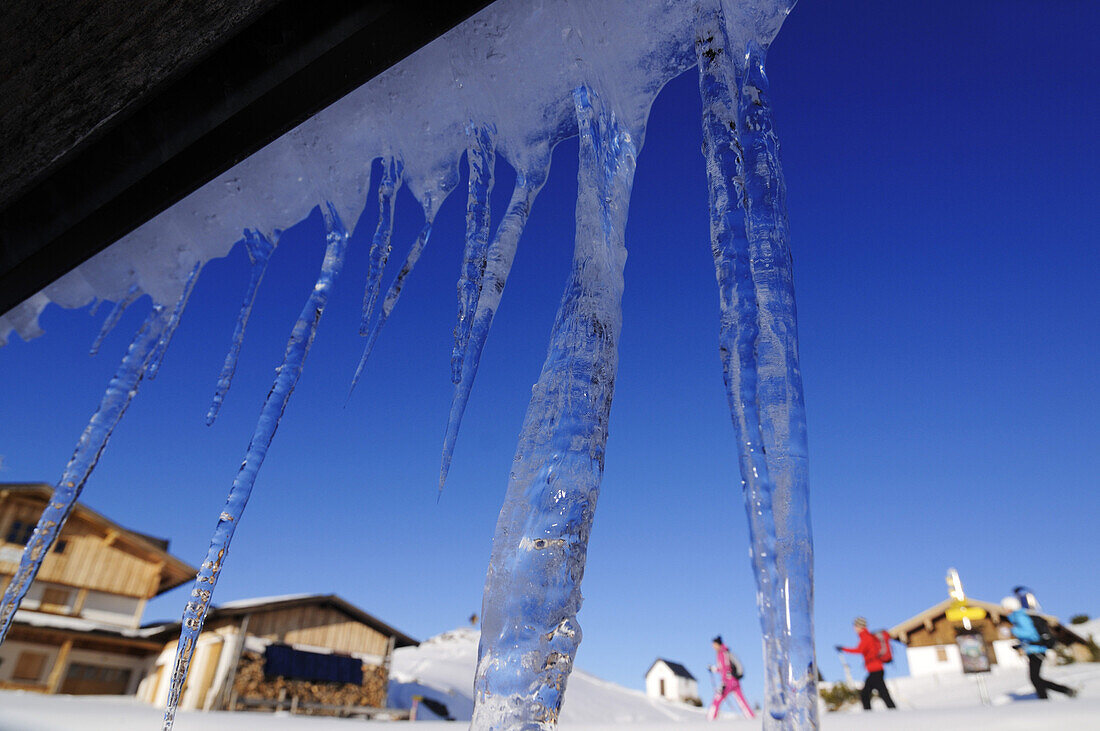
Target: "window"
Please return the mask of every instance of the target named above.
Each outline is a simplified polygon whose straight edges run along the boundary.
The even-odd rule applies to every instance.
[[[38,681],[45,666],[48,656],[44,653],[32,652],[26,651],[20,654],[12,674],[12,679],[18,681]]]
[[[66,589],[52,587],[44,588],[40,602],[40,606],[50,605],[51,608],[60,609],[67,609],[69,603],[70,591]]]
[[[28,542],[35,528],[35,524],[27,521],[14,520],[6,537],[6,542],[24,545]]]
[[[948,658],[947,659],[947,655],[946,648],[942,646],[937,646],[936,649],[937,662],[946,662]]]
[[[665,698],[666,694],[666,690],[665,679],[661,678],[663,679],[659,679],[659,695]]]
[[[61,686],[61,693],[77,695],[118,695],[125,694],[129,686],[132,673],[131,669],[72,663],[66,673],[65,679]]]

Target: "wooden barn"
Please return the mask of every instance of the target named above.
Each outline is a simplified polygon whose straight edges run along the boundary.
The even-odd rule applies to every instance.
[[[375,618],[336,595],[300,595],[229,602],[211,609],[200,635],[180,703],[180,709],[285,711],[322,715],[373,716],[385,708],[390,664],[394,648],[415,645],[419,642]],[[162,707],[166,705],[179,625],[162,635],[167,641],[150,674],[137,693],[141,699]]]
[[[962,672],[962,659],[955,639],[962,628],[961,622],[948,620],[947,613],[954,603],[950,597],[889,629],[891,635],[906,645],[906,656],[911,676],[928,675],[946,672],[957,673]],[[1016,643],[1011,631],[1011,625],[1006,613],[999,604],[966,598],[966,606],[985,609],[986,618],[970,620],[973,630],[979,631],[990,650],[989,657],[994,670],[1003,669],[1026,670],[1027,662],[1013,647]],[[1091,657],[1083,639],[1060,623],[1055,617],[1043,614],[1053,631],[1057,641],[1068,649],[1078,660],[1087,660]]]
[[[140,629],[141,617],[147,600],[192,579],[197,570],[167,552],[168,542],[127,529],[78,503],[28,592],[0,650],[0,687],[48,693],[87,694],[132,694],[163,643],[156,638],[158,628]],[[0,590],[5,589],[15,573],[25,545],[52,493],[51,485],[0,482]]]

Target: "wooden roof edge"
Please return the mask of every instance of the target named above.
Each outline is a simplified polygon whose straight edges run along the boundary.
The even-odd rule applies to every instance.
[[[165,565],[161,572],[161,580],[157,591],[158,595],[185,583],[198,572],[197,568],[170,553],[158,543],[156,538],[125,527],[80,502],[74,504],[74,513],[79,513],[81,517],[101,527],[118,532],[119,536],[155,555]],[[53,495],[54,487],[47,483],[0,483],[0,494],[12,492],[19,494],[41,497],[48,501]]]
[[[234,602],[232,606],[224,607],[212,607],[208,616],[237,616],[259,611],[290,608],[314,604],[331,606],[353,619],[395,639],[395,647],[418,646],[419,641],[371,615],[336,594],[309,594],[270,599],[260,598],[251,603],[247,601]]]
[[[901,622],[886,631],[893,637],[897,637],[902,633],[907,634],[918,627],[923,625],[926,620],[936,617],[942,612],[946,613],[946,609],[951,605],[951,599],[947,599]]]
[[[926,620],[936,618],[945,613],[954,601],[949,598],[898,624],[888,630],[889,634],[896,638],[903,634],[908,634],[923,624]],[[967,606],[983,608],[990,614],[1006,620],[1009,613],[998,603],[989,602],[968,597],[965,602]],[[1034,612],[1046,620],[1052,627],[1060,629],[1073,637],[1075,641],[1086,642],[1080,636],[1054,616],[1043,612]]]

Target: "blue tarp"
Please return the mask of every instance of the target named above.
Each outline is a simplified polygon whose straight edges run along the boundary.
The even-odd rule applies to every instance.
[[[285,645],[271,644],[265,650],[264,676],[281,676],[286,678],[320,682],[334,682],[362,685],[362,662],[355,658],[344,655],[315,653],[297,650]]]

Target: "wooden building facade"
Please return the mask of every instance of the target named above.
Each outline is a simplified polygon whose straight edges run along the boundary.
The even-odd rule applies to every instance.
[[[161,628],[139,628],[146,601],[193,578],[197,570],[167,552],[168,542],[127,529],[78,503],[23,601],[0,651],[0,687],[51,693],[90,694],[132,694],[162,644],[157,636]],[[24,547],[53,491],[47,484],[0,483],[0,589],[5,589],[17,569]]]
[[[962,661],[956,642],[957,634],[964,629],[962,623],[947,619],[947,611],[952,605],[952,599],[947,599],[889,629],[891,635],[906,645],[906,656],[911,676],[928,675],[946,672],[962,673]],[[1027,668],[1027,661],[1014,647],[1016,643],[1007,614],[1000,605],[967,598],[967,606],[984,609],[986,618],[971,620],[972,630],[980,633],[990,649],[989,656],[993,670],[1006,669],[1022,670]],[[1090,657],[1083,639],[1062,625],[1055,617],[1043,614],[1054,633],[1056,640],[1067,648],[1077,659],[1086,660]]]
[[[180,709],[227,710],[279,710],[322,715],[372,715],[385,707],[390,665],[394,648],[414,645],[418,642],[335,595],[297,595],[231,602],[211,609],[199,637],[180,703]],[[177,641],[165,635],[166,642],[152,672],[137,693],[141,699],[162,707],[166,704]]]

